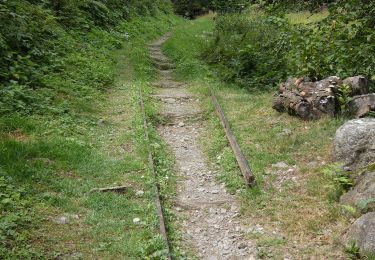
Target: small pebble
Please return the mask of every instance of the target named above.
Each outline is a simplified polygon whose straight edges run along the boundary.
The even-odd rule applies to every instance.
[[[243,249],[247,248],[247,244],[245,243],[241,243],[238,247],[239,249]]]
[[[144,195],[144,191],[143,190],[139,190],[136,192],[136,196],[140,197]]]

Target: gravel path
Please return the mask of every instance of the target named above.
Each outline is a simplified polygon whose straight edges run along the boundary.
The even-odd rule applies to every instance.
[[[170,124],[158,126],[159,134],[163,137],[175,156],[177,173],[179,178],[178,183],[177,198],[175,210],[178,217],[181,221],[181,227],[183,234],[183,244],[194,251],[199,259],[254,259],[255,246],[251,242],[244,239],[243,228],[240,223],[239,216],[239,210],[235,198],[227,192],[223,184],[217,182],[215,178],[215,172],[208,166],[198,141],[205,129],[205,123],[201,116],[202,112],[197,97],[190,93],[188,87],[181,83],[173,80],[171,74],[173,66],[168,59],[161,53],[161,45],[170,37],[166,35],[150,46],[150,53],[155,65],[160,70],[160,80],[154,84],[159,89],[154,97],[161,102],[162,114],[170,119]]]

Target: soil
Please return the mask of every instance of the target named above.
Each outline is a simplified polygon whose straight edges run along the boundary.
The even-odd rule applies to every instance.
[[[170,119],[168,124],[158,126],[158,131],[174,154],[176,161],[176,170],[178,178],[177,187],[177,196],[174,209],[180,222],[184,246],[193,251],[199,259],[255,259],[255,246],[252,242],[245,239],[244,234],[245,227],[241,226],[239,208],[235,196],[230,194],[226,191],[225,186],[216,180],[216,171],[208,164],[200,146],[199,140],[206,130],[204,120],[201,116],[202,111],[198,97],[191,93],[188,86],[172,79],[173,65],[161,51],[161,46],[170,36],[166,35],[150,46],[150,53],[155,65],[160,72],[159,80],[153,85],[158,88],[154,96],[160,103],[162,116]]]

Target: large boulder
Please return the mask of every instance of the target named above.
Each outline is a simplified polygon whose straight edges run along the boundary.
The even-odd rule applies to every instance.
[[[351,96],[357,95],[361,95],[368,94],[369,92],[369,87],[368,80],[363,76],[357,76],[353,77],[350,77],[343,80],[343,84],[348,85],[351,87]]]
[[[356,182],[356,184],[350,191],[345,194],[341,196],[340,203],[346,205],[350,205],[360,210],[366,210],[375,211],[375,172],[371,172],[361,175]]]
[[[344,240],[343,242],[347,245],[354,241],[359,248],[362,253],[375,253],[375,212],[371,212],[364,215],[355,221],[352,225],[348,231],[344,236]]]
[[[353,169],[365,167],[371,164],[375,163],[375,119],[371,118],[363,118],[351,120],[347,122],[337,130],[334,140],[334,144],[333,155],[335,160],[343,163]]]
[[[351,115],[355,115],[356,118],[359,118],[369,114],[370,111],[374,111],[375,109],[375,93],[371,93],[373,94],[361,95],[352,97],[352,99],[348,102],[347,107],[348,105],[348,111]]]

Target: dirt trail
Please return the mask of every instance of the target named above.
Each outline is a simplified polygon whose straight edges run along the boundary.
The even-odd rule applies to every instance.
[[[172,79],[173,66],[168,59],[161,51],[161,45],[169,38],[168,34],[150,46],[150,53],[155,65],[160,70],[160,79],[154,85],[159,88],[154,97],[161,102],[162,114],[170,119],[170,124],[158,126],[158,131],[169,146],[176,159],[176,168],[178,176],[177,198],[175,210],[181,222],[181,227],[183,234],[183,242],[185,246],[193,250],[200,259],[254,259],[255,246],[244,238],[243,229],[239,220],[239,209],[233,196],[226,192],[224,185],[216,182],[214,171],[208,166],[198,141],[201,135],[205,130],[205,123],[200,115],[202,112],[197,97],[193,95],[185,85]]]

